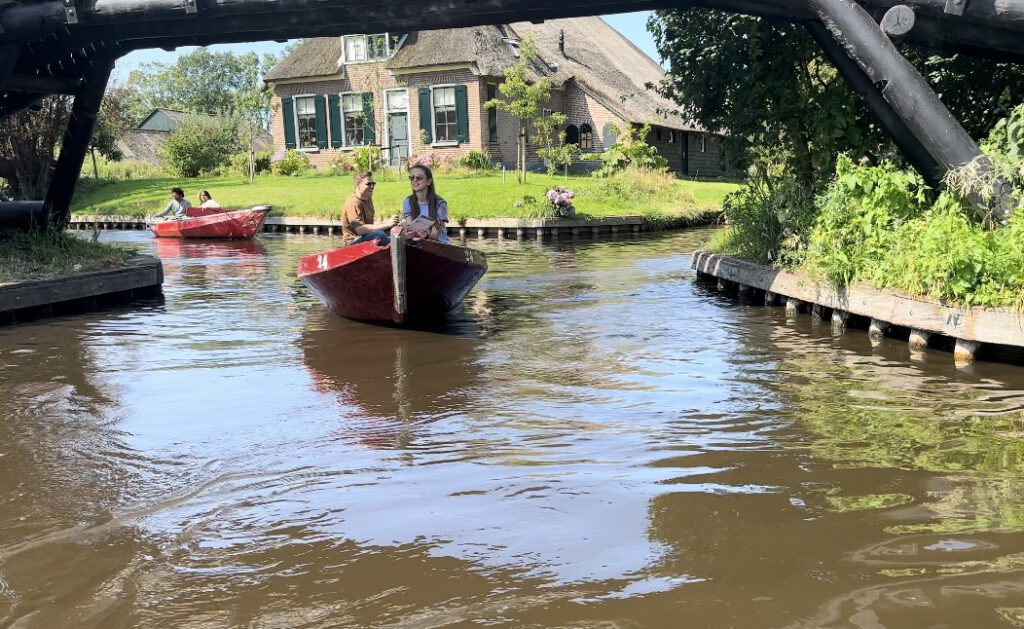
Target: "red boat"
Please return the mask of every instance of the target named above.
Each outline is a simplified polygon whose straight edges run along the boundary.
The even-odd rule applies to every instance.
[[[401,237],[401,227],[394,227],[389,246],[380,247],[374,242],[365,242],[299,259],[298,276],[331,311],[343,317],[359,320],[391,322],[400,324],[437,317],[451,311],[458,305],[487,269],[486,255],[477,250],[426,240],[407,240]]]
[[[160,221],[152,224],[151,229],[156,237],[179,238],[206,238],[251,239],[260,231],[270,211],[270,207],[261,205],[246,209],[234,210],[222,208],[187,208],[185,219]]]

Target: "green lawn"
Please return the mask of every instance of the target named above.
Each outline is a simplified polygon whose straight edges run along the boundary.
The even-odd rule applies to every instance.
[[[57,233],[43,232],[23,233],[12,230],[0,233],[0,285],[18,282],[68,276],[79,272],[121,267],[135,254],[135,249],[90,241],[65,232]]]
[[[723,197],[738,186],[732,183],[683,181],[654,176],[627,174],[607,179],[584,176],[561,177],[530,173],[525,184],[519,184],[513,174],[490,173],[436,174],[437,193],[447,199],[453,220],[504,217],[529,218],[548,214],[548,206],[545,196],[548,189],[562,184],[575,192],[575,205],[579,213],[596,217],[630,215],[641,215],[651,218],[688,218],[721,208]],[[251,184],[238,177],[202,178],[183,180],[168,178],[114,182],[81,180],[71,210],[81,214],[124,214],[138,216],[156,213],[167,204],[170,187],[181,186],[194,204],[201,190],[209,190],[214,199],[226,207],[246,207],[258,204],[273,205],[273,215],[321,217],[336,216],[344,200],[353,191],[351,176],[330,176],[312,173],[294,177],[262,175]],[[401,200],[410,193],[408,182],[394,174],[377,174],[378,185],[374,197],[378,214],[397,212],[401,206]],[[523,201],[521,208],[514,205],[517,201]]]

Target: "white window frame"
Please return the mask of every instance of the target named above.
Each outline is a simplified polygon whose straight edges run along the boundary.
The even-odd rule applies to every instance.
[[[366,33],[362,34],[342,35],[342,52],[341,57],[343,62],[350,65],[370,63],[375,63],[381,61],[385,61],[390,58],[391,52],[390,33]],[[352,60],[348,59],[348,54],[347,39],[361,38],[363,41],[363,48],[366,58],[359,60]],[[378,58],[368,58],[370,49],[368,42],[368,38],[374,36],[383,36],[385,45],[385,53],[384,57]]]
[[[362,113],[362,95],[369,92],[352,91],[339,93],[339,108],[341,119],[341,139],[342,143],[340,148],[347,150],[351,150],[358,146],[362,146],[362,144],[348,144],[347,124],[344,100],[344,96],[359,95],[360,111]],[[364,140],[365,143],[365,135]]]
[[[315,138],[313,147],[302,147],[300,137],[298,121],[298,112],[297,99],[310,98],[314,99],[314,129],[316,124],[315,111],[315,100],[318,96],[322,98],[322,95],[309,93],[307,94],[292,95],[293,111],[293,128],[295,132],[296,149],[302,152],[315,153],[319,152],[320,148],[317,143]]]
[[[411,117],[410,109],[409,92],[408,88],[391,88],[384,90],[384,100],[382,109],[384,120],[384,138],[387,148],[387,158],[390,163],[392,145],[391,143],[389,119],[391,113],[406,113],[407,129],[410,153],[412,149],[412,131],[410,127]],[[406,92],[406,106],[404,110],[398,109],[393,110],[388,108],[389,99],[387,95],[391,92]]]
[[[460,84],[439,84],[430,87],[431,105],[430,111],[431,121],[432,137],[433,139],[432,146],[459,146],[458,135],[458,105],[457,92],[455,89]],[[436,109],[434,103],[434,99],[435,91],[439,89],[452,89],[453,93],[456,121],[456,139],[439,141],[438,139],[436,120]]]
[[[702,133],[700,137],[701,137],[701,153],[706,153],[707,151],[707,135],[706,133]]]

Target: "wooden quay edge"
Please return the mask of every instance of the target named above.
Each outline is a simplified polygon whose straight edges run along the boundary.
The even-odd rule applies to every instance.
[[[731,257],[698,250],[693,254],[691,267],[699,273],[794,300],[918,331],[944,335],[959,340],[1024,348],[1024,313],[1005,308],[967,307],[947,304],[931,299],[910,296],[860,283],[838,288],[800,273],[770,267]]]
[[[130,258],[128,266],[112,269],[77,273],[71,276],[42,280],[27,281],[0,285],[0,315],[30,308],[36,308],[140,289],[158,289],[163,283],[163,269],[160,260],[154,257],[141,255]]]

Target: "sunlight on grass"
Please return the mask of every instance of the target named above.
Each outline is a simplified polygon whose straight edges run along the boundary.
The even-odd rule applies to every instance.
[[[66,233],[38,232],[29,233],[2,231],[0,235],[0,284],[72,275],[76,273],[121,267],[136,253],[134,249],[95,242]]]
[[[493,172],[438,174],[436,178],[437,192],[447,200],[454,220],[508,217],[527,218],[551,215],[545,195],[549,188],[562,184],[576,192],[575,205],[581,215],[595,217],[636,215],[648,216],[695,217],[720,208],[725,195],[736,188],[736,184],[721,182],[697,182],[664,178],[659,181],[627,174],[605,179],[582,176],[561,177],[530,173],[525,184],[519,184],[513,175]],[[274,215],[336,218],[344,199],[352,192],[352,180],[347,176],[327,176],[313,173],[294,177],[263,175],[251,184],[237,177],[199,178],[185,181],[169,178],[111,182],[83,180],[74,199],[73,212],[83,214],[116,214],[140,216],[161,211],[169,199],[170,187],[181,186],[194,204],[201,190],[209,190],[214,198],[225,207],[247,207],[258,204],[272,205]],[[403,198],[411,192],[407,181],[393,174],[377,174],[378,185],[373,199],[379,214],[398,212]]]

